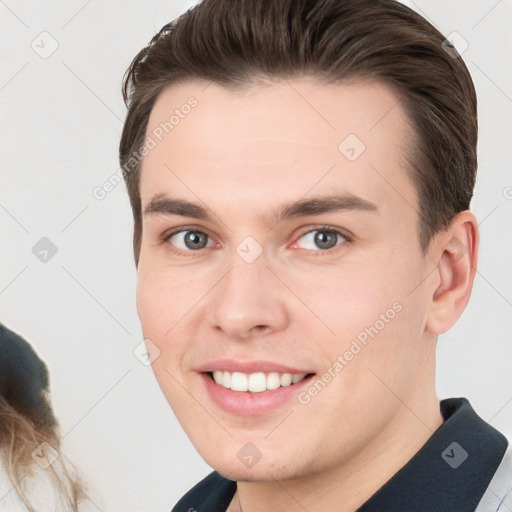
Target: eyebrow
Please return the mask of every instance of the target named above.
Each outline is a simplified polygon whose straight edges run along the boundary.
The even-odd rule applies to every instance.
[[[364,211],[378,213],[378,208],[374,203],[352,194],[343,194],[341,195],[322,196],[299,200],[282,206],[272,212],[269,218],[270,223],[274,225],[289,219],[306,216],[312,216],[339,211]],[[144,217],[157,214],[186,216],[200,220],[213,222],[217,217],[211,209],[200,204],[178,199],[169,198],[162,193],[153,197],[146,206],[143,213]]]

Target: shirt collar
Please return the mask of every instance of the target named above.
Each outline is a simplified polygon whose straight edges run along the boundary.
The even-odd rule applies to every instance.
[[[430,512],[469,512],[474,511],[501,461],[508,445],[506,438],[477,415],[466,398],[452,398],[441,401],[441,412],[445,421],[409,462],[400,470],[357,511],[360,512]]]
[[[360,508],[357,512],[451,512],[473,512],[484,494],[505,453],[508,443],[505,437],[479,417],[465,398],[452,398],[441,401],[440,406],[444,421],[427,442],[407,464],[403,467]],[[210,512],[225,512],[236,491],[236,482],[227,479],[214,471],[187,493],[172,510],[172,512],[190,512],[190,510],[204,510]]]

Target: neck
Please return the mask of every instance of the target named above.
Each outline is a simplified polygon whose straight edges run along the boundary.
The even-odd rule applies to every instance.
[[[227,512],[265,512],[269,510],[276,512],[302,512],[306,510],[310,512],[353,512],[363,504],[415,455],[443,422],[438,399],[433,390],[427,398],[425,394],[425,387],[421,386],[416,395],[403,400],[398,412],[384,430],[358,453],[336,466],[327,468],[323,472],[304,476],[292,480],[267,482],[238,482],[236,493]]]

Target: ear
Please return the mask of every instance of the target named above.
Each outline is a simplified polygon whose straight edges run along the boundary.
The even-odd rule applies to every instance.
[[[478,224],[473,213],[467,210],[455,215],[449,227],[433,240],[429,249],[429,258],[438,261],[431,280],[432,289],[429,293],[429,301],[426,326],[426,330],[432,334],[439,335],[447,331],[453,326],[464,310],[470,298],[477,266],[479,243]]]

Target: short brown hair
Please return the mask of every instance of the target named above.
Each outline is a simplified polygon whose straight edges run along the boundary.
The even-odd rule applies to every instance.
[[[134,58],[123,78],[123,96],[128,109],[120,144],[120,163],[126,183],[134,216],[134,252],[137,265],[142,235],[141,203],[139,185],[141,160],[133,157],[144,143],[149,116],[157,97],[167,86],[188,80],[201,79],[232,88],[248,87],[259,78],[284,79],[312,76],[333,83],[352,78],[375,80],[386,84],[394,90],[407,114],[414,131],[413,147],[409,148],[411,169],[410,176],[419,196],[419,239],[424,253],[433,235],[448,226],[454,215],[469,208],[476,177],[477,161],[477,105],[475,89],[469,72],[462,59],[439,31],[413,10],[393,0],[204,0],[167,25]]]

